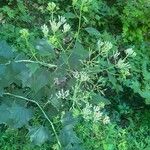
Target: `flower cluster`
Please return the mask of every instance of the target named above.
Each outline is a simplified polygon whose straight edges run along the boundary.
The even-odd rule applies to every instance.
[[[122,74],[126,76],[129,75],[130,75],[129,69],[131,68],[130,64],[127,62],[125,62],[125,59],[122,59],[120,58],[117,63],[116,66],[116,67],[120,69]]]
[[[111,42],[105,41],[107,42],[103,42],[99,40],[98,41],[97,43],[98,49],[103,56],[107,56],[110,50],[110,48],[111,50],[113,46]]]
[[[127,62],[125,62],[125,59],[122,59],[120,58],[117,63],[117,67],[120,69],[129,69],[130,68],[130,64]]]
[[[104,122],[102,123],[105,124],[109,124],[110,122],[110,120],[108,116],[103,114],[102,110],[103,106],[102,107],[100,106],[94,106],[94,108],[91,104],[87,103],[85,107],[85,108],[82,109],[83,118],[87,121],[94,121],[92,122],[96,123],[100,121]]]
[[[92,110],[92,105],[88,103],[87,103],[85,107],[85,108],[82,109],[83,118],[88,121],[90,121],[92,117],[91,116],[92,112],[91,108]]]
[[[136,54],[133,50],[132,48],[129,48],[125,50],[125,52],[127,56],[128,58],[128,56],[131,57],[135,57],[136,55]]]
[[[52,16],[51,15],[51,20],[49,20],[51,28],[51,29],[55,36],[55,33],[60,29],[61,25],[63,29],[62,30],[63,34],[64,33],[68,32],[71,28],[69,24],[67,23],[66,22],[66,18],[62,16],[58,16],[58,19],[54,19],[53,13],[60,8],[58,7],[57,6],[54,2],[49,2],[47,8],[48,11],[51,12]],[[44,37],[48,37],[49,30],[47,25],[43,24],[45,25],[41,26],[42,31],[44,35]]]
[[[56,92],[56,97],[59,99],[64,99],[68,97],[69,95],[69,90],[64,91],[62,88],[60,91],[59,90],[57,94]]]
[[[48,11],[50,12],[54,12],[54,11],[59,9],[54,2],[49,2],[47,8]]]
[[[62,25],[63,25],[63,31],[62,29],[63,33],[64,33],[68,32],[70,29],[71,28],[69,24],[66,23],[66,18],[62,16],[58,16],[58,21],[56,21],[56,19],[51,20],[49,21],[51,26],[51,31],[52,29],[53,33],[57,32]]]
[[[46,24],[42,25],[44,26],[41,26],[42,31],[44,35],[44,37],[47,37],[49,32],[49,30]]]
[[[27,39],[29,37],[29,33],[28,29],[21,29],[20,32],[22,38]]]
[[[77,71],[73,72],[73,75],[74,77],[82,82],[89,81],[90,77],[89,79],[89,76],[86,72],[82,71],[80,72]]]
[[[103,124],[109,124],[110,122],[110,118],[106,115],[105,115],[102,121],[103,121]]]
[[[69,31],[71,27],[70,26],[69,24],[65,23],[63,26],[63,33],[65,33]]]
[[[126,59],[129,57],[135,57],[136,55],[136,54],[133,50],[132,48],[129,48],[125,50],[126,56],[124,59],[120,58],[116,64],[116,67],[119,68],[123,76],[124,75],[125,76],[130,75],[129,69],[132,67],[130,66],[129,62],[126,62]]]
[[[119,57],[120,53],[121,52],[116,51],[114,55],[113,56],[113,57],[115,60]]]

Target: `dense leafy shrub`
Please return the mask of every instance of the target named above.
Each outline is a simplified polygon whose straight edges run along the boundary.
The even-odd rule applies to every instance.
[[[149,21],[148,17],[149,11],[149,2],[144,0],[132,1],[127,1],[117,0],[113,1],[103,0],[75,0],[69,1],[55,0],[52,2],[40,0],[36,1],[21,1],[10,0],[3,1],[0,10],[0,77],[0,106],[1,142],[0,147],[3,149],[12,149],[9,143],[5,145],[6,141],[10,138],[13,144],[13,149],[28,149],[78,150],[82,149],[97,150],[101,149],[106,150],[116,150],[149,149],[150,144],[149,135],[149,114],[150,95],[149,50]],[[9,136],[15,133],[14,139]],[[23,134],[25,139],[21,135]]]
[[[146,0],[137,0],[139,1],[134,0],[132,1],[128,1],[126,5],[123,10],[122,18],[123,28],[123,38],[124,36],[125,40],[128,40],[132,42],[137,42],[141,41],[148,40],[150,39],[149,37],[150,25],[150,19],[147,18],[149,18],[150,2]]]

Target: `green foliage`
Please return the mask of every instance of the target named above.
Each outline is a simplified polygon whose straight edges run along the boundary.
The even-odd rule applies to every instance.
[[[10,107],[5,104],[1,104],[1,108],[0,109],[1,113],[1,117],[2,117],[0,121],[0,123],[4,123],[14,128],[19,128],[27,124],[30,119],[32,118],[32,114],[31,110],[25,108],[18,105],[14,104]]]
[[[86,149],[93,150],[129,150],[136,149],[140,150],[149,149],[150,144],[149,135],[149,129],[150,79],[149,61],[150,55],[148,50],[149,46],[149,21],[148,17],[149,11],[149,2],[144,0],[132,1],[127,1],[117,0],[113,1],[103,0],[77,0],[69,1],[55,0],[52,2],[40,0],[36,1],[19,1],[10,0],[1,2],[0,15],[0,109],[0,128],[1,132],[0,137],[1,142],[0,148],[8,150],[13,149],[35,149],[69,150],[81,150]]]
[[[33,144],[41,146],[39,145],[42,145],[45,141],[50,140],[50,136],[49,132],[45,127],[41,126],[39,127],[33,127],[29,128],[29,132],[30,140]]]
[[[150,19],[148,19],[150,7],[150,1],[144,0],[137,0],[139,1],[134,0],[132,1],[128,1],[125,7],[124,8],[123,13],[121,17],[123,25],[123,36],[125,40],[128,40],[132,42],[134,41],[137,42],[147,40],[149,40],[149,33],[148,33],[150,29]]]

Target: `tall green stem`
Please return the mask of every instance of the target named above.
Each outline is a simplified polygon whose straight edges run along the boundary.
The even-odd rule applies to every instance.
[[[83,1],[82,1],[80,9],[79,19],[78,28],[77,35],[76,36],[76,40],[78,40],[79,35],[81,27],[81,23],[82,15],[82,11],[84,3]]]

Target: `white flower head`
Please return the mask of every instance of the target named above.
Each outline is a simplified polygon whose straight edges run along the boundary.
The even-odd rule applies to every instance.
[[[136,55],[136,54],[132,48],[129,48],[125,50],[126,55],[127,55],[131,57],[135,57]]]
[[[109,124],[110,122],[110,118],[107,116],[105,116],[103,120],[103,124]]]
[[[47,8],[48,11],[52,12],[57,8],[55,3],[53,2],[49,2]]]
[[[93,109],[93,121],[96,122],[100,121],[102,118],[103,114],[104,113],[100,112],[100,107],[98,106],[94,106]]]
[[[125,63],[125,60],[120,58],[117,63],[117,67],[120,69],[129,69],[130,68],[130,64],[128,63],[129,62]]]
[[[53,20],[49,20],[51,26],[51,30],[55,33],[57,30],[58,32],[58,30],[66,21],[65,17],[61,16],[58,16],[58,23],[55,19]]]
[[[117,59],[120,54],[121,53],[117,51],[113,56],[115,60],[116,59]]]
[[[56,97],[59,99],[64,99],[68,97],[69,95],[69,90],[64,91],[62,88],[60,91],[59,90],[57,94],[56,92]]]
[[[82,71],[81,73],[80,71],[80,80],[84,82],[85,81],[89,81],[89,77],[87,73]]]
[[[105,106],[104,102],[101,102],[99,105],[99,106],[102,110]]]
[[[102,51],[105,52],[109,51],[113,46],[111,42],[105,41],[107,42],[104,42],[103,46]]]
[[[81,72],[75,71],[74,73],[73,71],[73,75],[76,79],[81,80],[81,82],[89,81],[89,76],[86,72],[82,71]]]
[[[98,106],[94,106],[93,108],[94,112],[96,112],[100,111],[100,107]]]
[[[63,26],[63,33],[65,33],[69,31],[71,27],[70,26],[69,24],[65,23]]]
[[[107,55],[110,50],[110,48],[111,50],[113,46],[111,42],[107,41],[103,42],[99,40],[98,39],[97,46],[98,44],[98,48],[101,53],[101,54],[106,55]]]
[[[47,37],[48,35],[49,30],[46,24],[42,25],[44,26],[41,26],[42,31],[44,35],[44,37]]]
[[[66,22],[66,18],[62,16],[58,16],[59,22],[61,25],[65,23]]]
[[[88,103],[87,102],[85,108],[82,109],[83,118],[88,121],[93,117],[91,117],[92,113],[92,109],[91,111],[92,105]]]
[[[95,122],[95,123],[100,121],[102,118],[103,113],[101,112],[94,112],[93,115],[93,122]]]
[[[99,51],[102,46],[103,46],[104,42],[103,42],[100,40],[98,40],[97,44]]]
[[[51,29],[54,33],[59,29],[60,25],[60,24],[57,23],[56,20],[51,21],[53,20],[48,21],[50,22],[51,28]]]
[[[21,29],[20,32],[22,38],[27,38],[29,36],[29,32],[28,29]]]
[[[81,78],[80,77],[80,73],[78,71],[74,71],[73,73],[73,77],[77,79]]]

